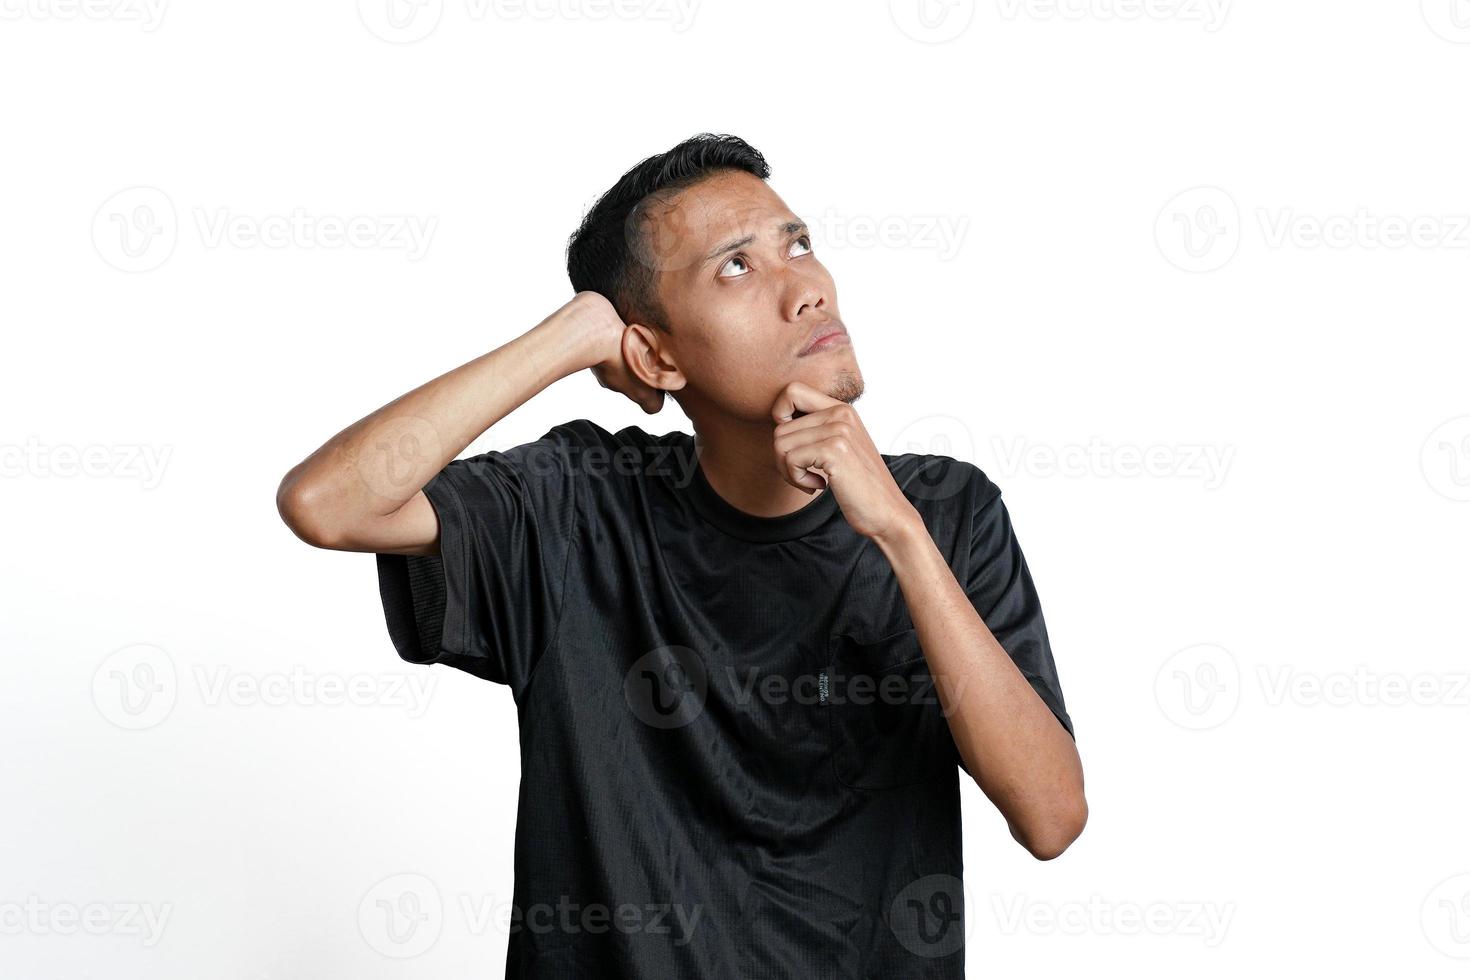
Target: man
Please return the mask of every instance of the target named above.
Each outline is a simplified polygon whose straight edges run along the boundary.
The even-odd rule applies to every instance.
[[[1036,591],[997,488],[972,464],[937,455],[880,455],[852,406],[864,385],[831,280],[802,222],[769,187],[766,160],[743,140],[704,133],[633,167],[590,210],[567,249],[574,298],[522,336],[406,394],[340,433],[285,476],[277,501],[287,525],[316,547],[375,553],[390,637],[406,661],[447,664],[510,686],[519,714],[522,777],[515,848],[516,876],[507,978],[694,978],[963,977],[964,936],[958,772],[963,768],[1006,817],[1014,838],[1043,861],[1061,854],[1087,821],[1082,774]],[[585,369],[653,414],[669,393],[692,421],[695,437],[569,421],[528,445],[456,460],[473,439],[553,382]]]

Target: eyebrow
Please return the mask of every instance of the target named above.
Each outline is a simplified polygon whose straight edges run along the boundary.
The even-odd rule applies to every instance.
[[[701,266],[727,253],[738,250],[755,241],[755,235],[748,235],[737,240],[733,240],[717,248],[702,259]],[[798,220],[784,222],[778,226],[778,232],[784,235],[790,235],[809,230],[806,223]]]

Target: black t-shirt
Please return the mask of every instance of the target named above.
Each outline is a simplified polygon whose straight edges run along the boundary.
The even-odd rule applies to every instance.
[[[536,442],[453,461],[424,488],[441,522],[440,557],[376,556],[390,638],[405,661],[447,664],[510,687],[518,710],[521,766],[507,978],[610,980],[964,977],[964,918],[958,755],[893,570],[879,548],[849,527],[829,490],[791,514],[768,519],[742,513],[718,496],[703,477],[688,433],[653,435],[631,426],[614,434],[585,419],[557,426]],[[997,488],[975,465],[943,456],[910,454],[884,457],[984,621],[1067,730],[1071,730],[1035,588]]]

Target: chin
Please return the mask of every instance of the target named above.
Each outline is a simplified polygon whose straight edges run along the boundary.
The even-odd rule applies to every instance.
[[[828,382],[825,388],[826,393],[830,397],[850,404],[856,401],[863,394],[865,386],[861,373],[854,368],[842,370]]]

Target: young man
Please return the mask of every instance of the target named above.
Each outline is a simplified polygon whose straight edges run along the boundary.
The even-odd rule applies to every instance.
[[[998,490],[975,465],[938,455],[880,455],[852,406],[864,385],[829,274],[815,255],[807,229],[768,185],[766,160],[743,140],[705,133],[637,165],[597,202],[569,243],[573,299],[522,336],[404,395],[336,436],[285,476],[278,498],[283,519],[301,538],[318,547],[375,553],[391,641],[408,662],[448,664],[510,687],[519,713],[522,776],[515,847],[516,879],[507,978],[848,978],[963,977],[964,939],[959,769],[972,776],[1028,851],[1044,861],[1065,851],[1087,821],[1082,774],[1036,591]],[[671,393],[697,434],[608,431],[585,419],[559,425],[531,444],[456,460],[470,442],[550,384],[585,369],[653,414]]]

